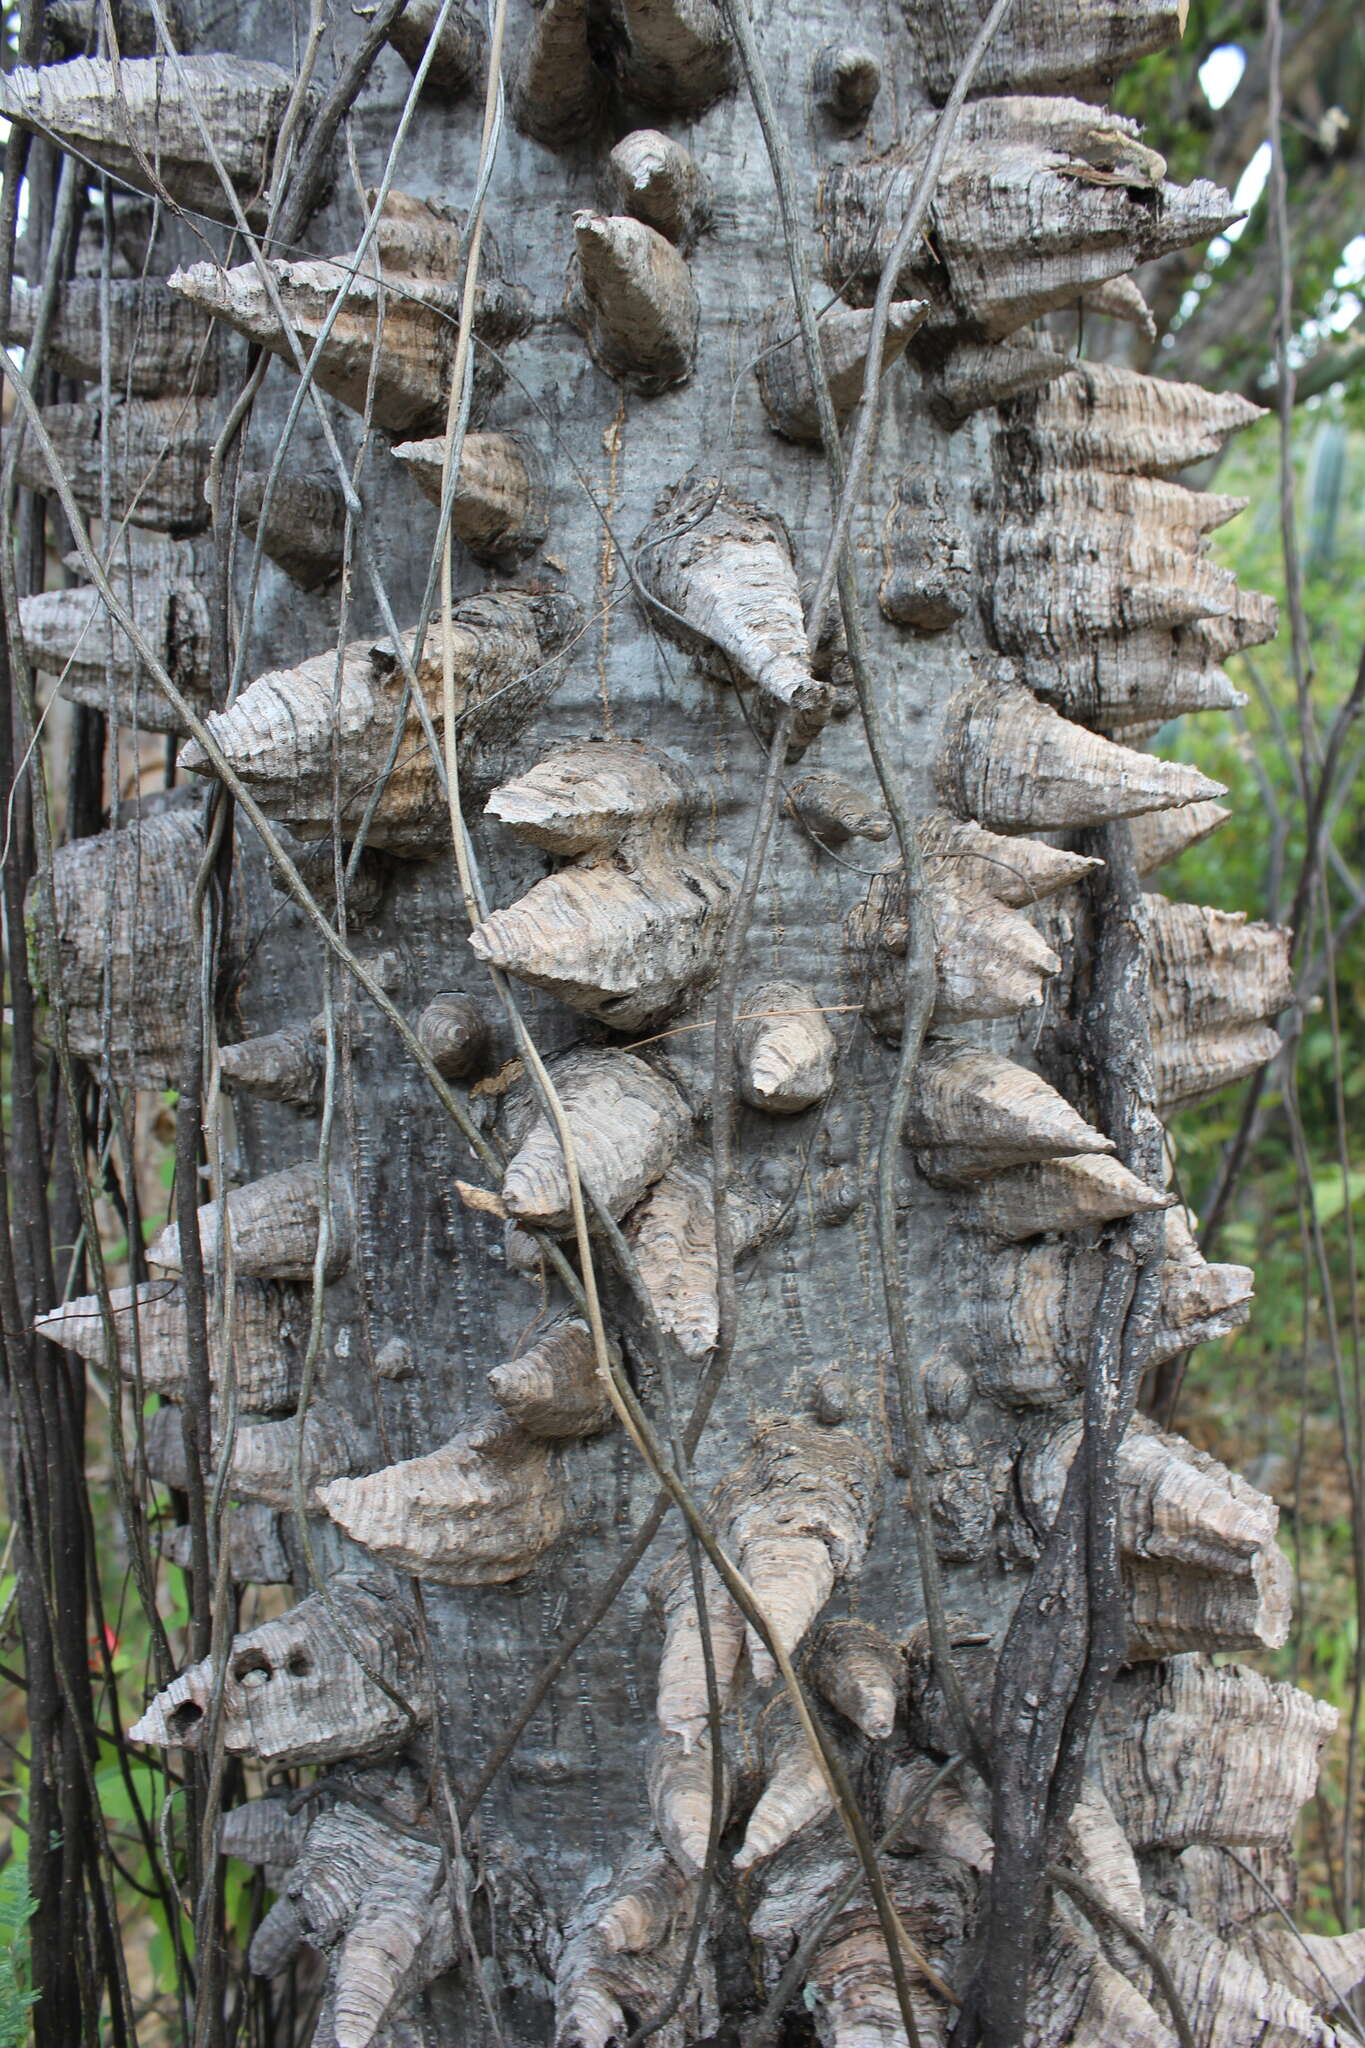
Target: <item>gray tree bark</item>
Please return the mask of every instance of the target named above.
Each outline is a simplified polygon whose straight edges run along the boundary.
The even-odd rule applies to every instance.
[[[213,1647],[151,1702],[132,1740],[250,1767],[220,1847],[263,1867],[274,1898],[250,1951],[266,1977],[324,1958],[318,2041],[344,2048],[483,2038],[600,2048],[654,2022],[659,2042],[816,2037],[825,2044],[1322,2043],[1365,1960],[1359,1939],[1295,1946],[1292,1836],[1332,1711],[1215,1655],[1279,1645],[1290,1614],[1274,1504],[1204,1454],[1133,1419],[1142,1370],[1246,1319],[1253,1276],[1201,1261],[1155,1119],[1255,1069],[1288,993],[1283,935],[1148,893],[1138,881],[1225,821],[1216,784],[1145,749],[1164,719],[1229,703],[1223,657],[1274,630],[1273,610],[1208,561],[1207,533],[1238,507],[1173,480],[1255,414],[1246,403],[1063,356],[1039,323],[1067,306],[1133,317],[1132,267],[1206,238],[1230,211],[1213,186],[1183,188],[1102,100],[1118,69],[1179,33],[1175,7],[1013,4],[958,111],[919,233],[894,246],[984,10],[800,4],[762,10],[753,31],[791,169],[797,276],[819,325],[823,372],[805,350],[774,180],[731,10],[707,0],[512,0],[478,278],[465,290],[489,35],[463,7],[412,0],[351,111],[329,195],[294,242],[251,249],[205,221],[278,221],[311,103],[290,106],[295,30],[262,5],[202,34],[187,8],[183,58],[80,57],[0,80],[2,106],[111,174],[111,258],[58,290],[48,348],[93,390],[42,423],[111,581],[26,600],[18,623],[32,661],[123,724],[183,733],[181,784],[56,857],[57,1004],[108,1094],[182,1084],[186,1019],[203,1004],[204,1209],[188,1179],[141,1288],[57,1310],[46,1334],[166,1397],[144,1432],[148,1470],[210,1511],[166,1555],[219,1576]],[[884,379],[837,596],[819,580],[838,505],[821,419],[844,422],[847,464],[877,388]],[[447,465],[455,536],[451,611],[428,580]],[[313,109],[363,31],[342,15],[326,23]],[[434,59],[395,167],[387,155],[430,35]],[[205,893],[205,834],[228,828],[232,880]],[[53,494],[50,452],[29,426],[21,481]],[[223,426],[256,363],[264,373],[239,442]],[[449,402],[468,320],[469,413]],[[288,1577],[299,1603],[283,1614],[252,1588]]]

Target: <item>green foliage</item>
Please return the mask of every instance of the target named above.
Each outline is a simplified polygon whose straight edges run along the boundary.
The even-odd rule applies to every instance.
[[[1342,275],[1343,254],[1365,226],[1365,17],[1355,0],[1324,0],[1316,9],[1284,9],[1282,138],[1291,230],[1291,284],[1297,359],[1311,362],[1360,311],[1351,275]],[[1209,176],[1233,190],[1269,131],[1266,11],[1260,0],[1194,0],[1181,42],[1129,69],[1114,90],[1118,110],[1143,122],[1146,140],[1165,156],[1171,176],[1182,183]],[[1203,258],[1178,256],[1162,266],[1165,286],[1174,278],[1180,309],[1171,324],[1174,353],[1157,357],[1157,369],[1252,394],[1267,381],[1279,278],[1268,190],[1251,200],[1246,224],[1231,241],[1219,237]],[[1216,49],[1239,50],[1247,61],[1241,79],[1223,107],[1212,108],[1200,83],[1199,70]],[[1365,380],[1354,370],[1359,416],[1365,419]],[[1173,307],[1169,296],[1160,315],[1164,328]],[[1365,330],[1357,324],[1351,340],[1365,344]]]
[[[1198,86],[1198,70],[1213,49],[1231,44],[1244,47],[1259,40],[1264,19],[1261,10],[1241,0],[1191,0],[1184,33],[1179,43],[1135,64],[1116,83],[1113,100],[1116,110],[1142,123],[1166,158],[1170,175],[1183,183],[1204,174],[1205,157],[1218,117]]]
[[[0,2048],[22,2048],[28,2036],[28,2015],[37,1995],[29,1988],[29,1953],[28,1924],[36,1909],[36,1903],[29,1891],[27,1864],[22,1857],[15,1854],[0,1872]]]
[[[1297,1172],[1287,1102],[1277,1073],[1263,1095],[1264,1121],[1213,1256],[1255,1267],[1257,1300],[1252,1322],[1231,1341],[1194,1354],[1175,1424],[1272,1491],[1288,1511],[1281,1532],[1296,1562],[1301,1594],[1292,1642],[1266,1665],[1278,1677],[1293,1678],[1349,1715],[1359,1641],[1346,1446],[1355,1442],[1354,1414],[1343,1429],[1329,1323],[1309,1232],[1313,1218],[1322,1234],[1348,1409],[1354,1405],[1352,1235],[1365,1231],[1365,1160],[1349,1150],[1365,1093],[1365,921],[1348,923],[1365,863],[1359,733],[1345,745],[1351,783],[1331,823],[1337,866],[1327,865],[1325,888],[1335,938],[1328,961],[1321,904],[1301,947],[1299,973],[1322,982],[1305,1018],[1294,1067],[1309,1174]],[[1189,719],[1163,733],[1158,750],[1193,761],[1228,786],[1233,822],[1154,879],[1167,894],[1281,922],[1287,917],[1305,845],[1298,776],[1303,742],[1285,599],[1280,533],[1278,419],[1270,417],[1236,441],[1217,473],[1216,488],[1250,499],[1249,510],[1214,537],[1214,552],[1248,588],[1270,591],[1282,602],[1278,639],[1227,664],[1249,701],[1236,718]],[[1365,546],[1365,428],[1339,394],[1300,409],[1295,416],[1295,502],[1304,570],[1303,598],[1312,671],[1306,713],[1318,746],[1352,685],[1365,636],[1357,573]],[[1196,1209],[1204,1202],[1241,1115],[1243,1091],[1235,1088],[1173,1121],[1182,1187]],[[1303,1917],[1323,1930],[1334,1927],[1329,1871],[1338,1854],[1343,1800],[1344,1732],[1329,1753],[1315,1825],[1329,1828],[1327,1845],[1309,1843]],[[1337,1089],[1348,1135],[1345,1169],[1338,1156]],[[1327,997],[1334,981],[1339,1030]]]
[[[1301,745],[1287,619],[1276,641],[1233,660],[1229,671],[1250,697],[1237,719],[1187,720],[1161,749],[1194,761],[1227,785],[1236,825],[1193,849],[1159,879],[1166,893],[1280,922],[1287,916],[1304,847],[1303,808],[1297,792]],[[1365,543],[1365,431],[1347,425],[1338,409],[1325,405],[1297,421],[1296,499],[1305,548],[1304,602],[1313,675],[1309,693],[1312,727],[1320,739],[1355,678],[1362,628],[1355,570]],[[1272,1090],[1265,1130],[1223,1241],[1222,1252],[1258,1267],[1258,1310],[1251,1329],[1223,1351],[1228,1371],[1244,1386],[1251,1377],[1296,1416],[1303,1351],[1304,1272],[1297,1179],[1284,1108]],[[1365,1171],[1352,1168],[1344,1181],[1337,1159],[1335,1088],[1339,1072],[1349,1118],[1365,1087],[1365,927],[1358,923],[1332,948],[1343,1038],[1338,1064],[1329,1006],[1319,996],[1306,1017],[1295,1066],[1313,1182],[1308,1191],[1325,1234],[1342,1324],[1348,1323],[1346,1211],[1365,1201]],[[1216,551],[1248,587],[1283,595],[1278,508],[1277,421],[1268,418],[1237,443],[1216,478],[1219,489],[1249,497],[1251,508],[1216,537]],[[1240,1114],[1240,1094],[1234,1090],[1175,1121],[1183,1181],[1196,1205],[1206,1193]],[[1358,804],[1347,798],[1333,824],[1332,840],[1344,872],[1329,869],[1326,886],[1335,923],[1346,918],[1354,899],[1350,881],[1365,865],[1365,837]],[[1310,975],[1323,961],[1324,931],[1320,914],[1306,937],[1300,963]],[[1311,1395],[1330,1401],[1321,1346],[1316,1343],[1308,1363]]]

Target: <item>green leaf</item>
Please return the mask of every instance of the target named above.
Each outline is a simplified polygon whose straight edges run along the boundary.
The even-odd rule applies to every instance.
[[[29,1891],[27,1864],[22,1854],[15,1853],[0,1874],[0,2048],[23,2048],[28,2038],[28,2014],[37,1996],[28,1986],[29,1952],[27,1926],[38,1904]]]
[[[1332,1168],[1314,1177],[1313,1184],[1314,1201],[1319,1224],[1324,1227],[1335,1221],[1343,1212],[1349,1194],[1349,1203],[1353,1210],[1365,1195],[1365,1168],[1352,1171],[1343,1178],[1339,1168]]]

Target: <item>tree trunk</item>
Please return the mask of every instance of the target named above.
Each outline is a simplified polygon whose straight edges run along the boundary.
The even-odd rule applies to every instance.
[[[7,76],[2,103],[112,174],[107,278],[83,237],[48,331],[48,358],[94,389],[44,416],[79,526],[129,510],[108,591],[131,595],[139,658],[82,587],[20,606],[30,658],[123,724],[182,733],[180,786],[56,855],[54,1001],[105,1089],[182,1087],[181,1191],[142,1288],[59,1310],[43,1327],[165,1398],[145,1427],[148,1470],[192,1502],[167,1554],[191,1568],[210,1652],[153,1699],[132,1738],[179,1752],[213,1822],[215,1745],[254,1769],[221,1837],[277,1894],[250,1951],[265,1976],[327,1959],[318,2043],[608,2043],[656,2021],[658,2038],[1029,2044],[1326,2042],[1360,1944],[1294,1946],[1292,1833],[1332,1711],[1215,1655],[1280,1645],[1290,1617],[1275,1505],[1207,1457],[1133,1419],[1142,1371],[1246,1319],[1252,1275],[1203,1263],[1172,1194],[1155,1113],[1206,1098],[1267,1058],[1288,989],[1283,935],[1149,893],[1138,880],[1223,821],[1217,784],[1144,750],[1165,719],[1234,702],[1219,661],[1275,624],[1206,554],[1206,534],[1238,507],[1170,480],[1255,415],[1250,405],[1059,354],[1045,316],[1068,306],[1134,316],[1128,272],[1225,224],[1226,195],[1178,186],[1102,97],[1120,67],[1179,33],[1166,0],[1077,11],[1017,0],[978,64],[917,231],[893,247],[981,17],[978,5],[765,7],[753,33],[789,169],[797,278],[819,320],[823,374],[805,352],[771,163],[747,78],[746,14],[708,0],[511,0],[506,93],[474,286],[462,297],[488,35],[454,0],[396,170],[385,167],[411,73],[384,49],[345,129],[361,182],[385,186],[371,237],[339,147],[328,198],[301,227],[310,133],[368,23],[330,22],[310,102],[285,119],[296,52],[278,9],[249,8],[220,56],[187,6],[183,61],[123,56],[117,92],[106,52]],[[870,357],[885,365],[879,425],[832,604],[819,574],[835,522],[831,407],[851,466]],[[444,620],[430,549],[452,449],[455,591]],[[432,0],[411,0],[393,38],[415,64],[438,20]],[[196,2040],[219,2038],[209,1903]],[[268,262],[197,216],[280,230]],[[202,1093],[182,1071],[186,1021],[205,999]],[[27,431],[20,479],[52,493],[47,453]],[[223,425],[254,364],[265,374],[240,436]],[[196,1248],[187,1164],[208,1165]],[[133,189],[165,191],[155,237]],[[291,1579],[289,1612],[251,1589]]]

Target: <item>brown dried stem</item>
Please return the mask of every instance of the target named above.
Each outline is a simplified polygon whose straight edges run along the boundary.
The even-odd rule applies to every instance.
[[[901,233],[879,280],[861,404],[855,429],[854,458],[846,467],[815,315],[789,148],[777,120],[745,0],[722,0],[752,95],[774,177],[802,340],[833,489],[838,495],[835,528],[809,616],[812,639],[818,641],[836,571],[847,643],[868,745],[900,851],[907,892],[904,1019],[900,1058],[879,1152],[877,1218],[878,1237],[922,1585],[935,1665],[964,1747],[984,1776],[985,1757],[953,1666],[929,1510],[922,1393],[913,1371],[897,1251],[895,1197],[900,1142],[920,1048],[933,1000],[934,946],[915,834],[886,748],[846,533],[871,455],[887,326],[896,288]],[[995,0],[940,119],[907,222],[922,218],[972,77],[1013,0]],[[898,1975],[897,1988],[904,2013],[909,2007]]]
[[[1105,1897],[1077,1873],[1059,1864],[1051,1864],[1046,1872],[1049,1880],[1072,1897],[1094,1924],[1113,1930],[1148,1964],[1167,2004],[1181,2048],[1198,2048],[1196,2037],[1177,1987],[1165,1960],[1141,1930],[1123,1917]]]

